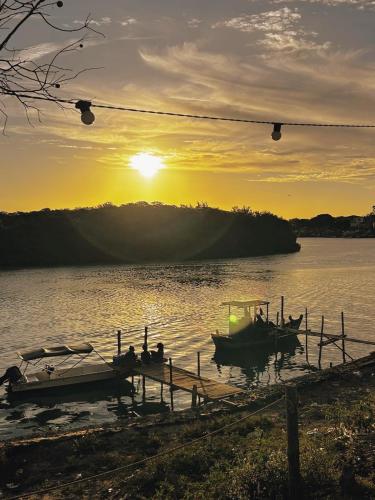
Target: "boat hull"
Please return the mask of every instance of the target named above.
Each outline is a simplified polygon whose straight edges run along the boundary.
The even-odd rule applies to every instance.
[[[275,345],[275,343],[288,343],[291,339],[295,339],[297,336],[297,331],[291,332],[292,331],[284,332],[278,328],[272,328],[265,330],[258,334],[238,335],[228,335],[212,334],[211,336],[217,350],[239,350],[249,348],[266,347]]]
[[[125,378],[131,373],[128,369],[114,369],[111,365],[85,365],[67,370],[56,370],[49,375],[46,371],[38,372],[25,377],[25,381],[9,385],[8,389],[8,393],[14,397],[32,393],[46,392],[64,388],[72,388],[78,386]]]

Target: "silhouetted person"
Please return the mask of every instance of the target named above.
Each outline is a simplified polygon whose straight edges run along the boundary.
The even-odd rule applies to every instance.
[[[164,346],[161,342],[157,344],[157,351],[151,351],[151,357],[153,362],[163,362],[164,358]]]
[[[13,366],[9,368],[8,368],[5,373],[1,378],[0,376],[0,386],[4,384],[4,383],[8,381],[11,383],[15,383],[19,381],[23,376],[20,370],[17,366]]]
[[[130,361],[136,361],[137,357],[136,353],[135,355],[135,350],[134,346],[129,346],[129,348],[127,352],[125,353],[124,358],[125,360]]]
[[[147,344],[143,344],[142,348],[143,350],[141,354],[141,360],[143,364],[150,364],[152,359],[152,357],[149,351],[148,352]]]

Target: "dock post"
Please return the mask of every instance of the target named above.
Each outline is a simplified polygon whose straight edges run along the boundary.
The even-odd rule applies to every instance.
[[[196,408],[197,404],[197,385],[193,385],[192,398],[192,408]]]
[[[148,343],[148,328],[149,327],[145,326],[144,337],[144,343],[147,347]]]
[[[266,322],[268,326],[269,320],[269,305],[267,302],[266,307]]]
[[[319,348],[319,356],[318,361],[319,369],[321,369],[322,348],[323,347],[322,343],[323,341],[324,323],[324,315],[322,316],[321,325],[321,330]]]
[[[173,371],[172,358],[169,358],[169,366],[170,384],[170,389],[171,407],[172,411],[174,411],[174,407],[173,392]]]
[[[163,401],[163,382],[161,382],[160,393],[160,397],[162,403]]]
[[[276,325],[279,326],[279,311],[277,311],[276,320]]]
[[[298,395],[296,385],[286,385],[285,388],[286,408],[287,416],[287,439],[288,471],[289,500],[298,500],[300,498],[300,467],[299,446],[298,423]]]
[[[305,346],[306,358],[306,362],[309,363],[308,348],[308,333],[307,335],[308,327],[308,311],[306,307],[305,310]]]
[[[285,324],[284,317],[284,296],[281,296],[281,327],[284,328],[284,322]]]
[[[121,353],[121,332],[122,334],[121,330],[118,330],[117,333],[117,350],[119,356]]]
[[[343,362],[345,365],[346,361],[345,344],[345,335],[344,316],[344,312],[341,312],[341,323],[342,341],[342,348]]]
[[[199,378],[201,375],[201,370],[200,357],[200,353],[198,350],[197,355],[197,374]]]
[[[142,400],[145,401],[146,397],[146,378],[143,374],[142,379]]]

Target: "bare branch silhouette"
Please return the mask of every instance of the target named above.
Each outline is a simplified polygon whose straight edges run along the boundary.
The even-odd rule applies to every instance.
[[[39,0],[0,0],[0,96],[11,96],[24,107],[27,121],[31,124],[29,112],[35,111],[40,122],[40,111],[33,101],[38,97],[43,97],[54,101],[57,97],[52,93],[85,71],[98,68],[87,68],[76,72],[57,63],[59,59],[69,53],[82,49],[86,40],[90,34],[105,36],[92,27],[92,23],[89,15],[78,27],[60,26],[49,19],[54,9],[63,7],[63,1]],[[71,39],[61,48],[56,48],[48,62],[38,63],[39,57],[34,57],[29,48],[19,49],[12,46],[12,42],[18,33],[24,33],[31,19],[37,19],[50,29],[61,32],[80,35],[75,39]],[[0,120],[3,126],[4,133],[8,118],[4,102],[0,102]],[[55,103],[61,107],[62,103]]]

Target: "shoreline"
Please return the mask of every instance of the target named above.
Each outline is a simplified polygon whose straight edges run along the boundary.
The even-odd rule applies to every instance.
[[[148,457],[170,448],[172,444],[181,444],[207,432],[230,420],[237,419],[250,411],[255,411],[280,398],[284,391],[284,385],[275,385],[261,388],[245,395],[232,398],[233,406],[220,402],[174,413],[152,415],[134,419],[123,425],[104,425],[72,431],[34,435],[30,438],[9,440],[0,443],[0,463],[4,472],[0,481],[0,490],[4,498],[78,479]],[[315,432],[310,422],[303,423],[305,408],[313,408],[313,413],[319,413],[322,408],[328,411],[342,400],[349,405],[362,398],[373,399],[375,408],[375,353],[347,364],[296,377],[293,381],[298,387],[300,396],[301,434]],[[118,475],[108,475],[95,482],[79,483],[78,489],[69,490],[69,498],[80,498],[85,495],[91,496],[112,489],[124,495],[125,490]],[[269,419],[276,421],[272,432],[282,432],[285,409],[281,402],[277,406],[254,418],[258,425],[265,426]],[[133,497],[122,496],[122,498],[143,498],[135,494],[138,482],[146,475],[155,469],[155,464],[133,470]],[[50,498],[60,498],[67,492],[56,490]],[[312,418],[312,425],[317,426],[322,423],[322,418]],[[217,437],[223,447],[231,446]],[[175,467],[172,457],[168,467]],[[375,437],[375,431],[372,427],[371,436]],[[192,449],[188,454],[197,452]],[[124,471],[126,477],[130,471]]]

